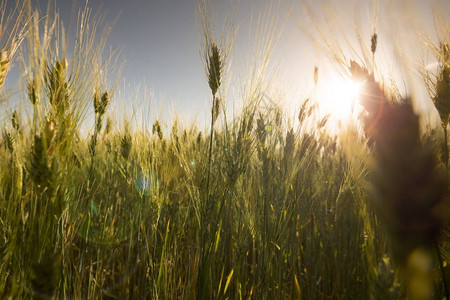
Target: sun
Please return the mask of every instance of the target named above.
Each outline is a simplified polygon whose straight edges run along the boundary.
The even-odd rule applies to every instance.
[[[317,100],[319,109],[322,114],[327,114],[337,122],[343,123],[347,123],[356,118],[360,111],[360,108],[358,102],[358,98],[360,90],[360,83],[355,82],[348,78],[346,78],[336,75],[330,75],[325,78],[322,81],[317,87]]]

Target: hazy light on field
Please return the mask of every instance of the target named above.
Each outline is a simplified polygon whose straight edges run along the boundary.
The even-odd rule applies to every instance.
[[[319,109],[322,113],[330,115],[333,120],[343,123],[353,120],[354,115],[360,111],[360,107],[358,103],[358,97],[360,86],[361,85],[347,78],[343,78],[335,74],[333,74],[326,78],[317,93],[317,98]]]

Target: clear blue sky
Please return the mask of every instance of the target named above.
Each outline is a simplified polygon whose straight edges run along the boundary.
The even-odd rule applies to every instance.
[[[195,0],[91,0],[88,5],[96,12],[100,11],[106,16],[106,20],[113,20],[118,17],[109,37],[107,45],[116,48],[123,47],[122,57],[126,62],[122,78],[132,87],[143,82],[147,88],[154,93],[154,104],[150,113],[152,117],[171,111],[172,106],[187,117],[188,122],[197,117],[198,124],[202,127],[208,114],[210,94],[206,81],[199,50],[198,34],[201,34],[201,28],[196,27]],[[282,0],[278,13],[281,25],[285,23],[285,28],[273,56],[276,63],[279,67],[280,77],[287,80],[282,83],[289,91],[289,97],[300,102],[312,92],[312,82],[314,66],[318,65],[320,70],[326,69],[327,62],[314,43],[294,21],[300,20],[308,30],[314,31],[308,18],[304,13],[300,0]],[[388,57],[395,41],[396,30],[404,30],[399,27],[422,28],[429,32],[433,30],[433,26],[430,6],[436,6],[442,14],[450,15],[450,1],[446,0],[411,0],[380,6],[380,19],[374,23],[364,15],[358,15],[363,25],[361,29],[370,31],[373,26],[379,34],[380,46]],[[239,63],[246,57],[251,56],[251,50],[246,47],[252,36],[249,36],[250,17],[262,13],[273,0],[240,0],[234,22],[239,28],[234,51],[236,55],[234,67],[238,77],[242,69]],[[69,23],[72,15],[74,27],[76,21],[75,11],[84,6],[85,1],[55,0],[65,25]],[[311,1],[313,8],[323,11],[338,11],[343,4],[356,1]],[[221,1],[217,12],[220,18],[229,14],[236,1]],[[138,100],[133,105],[140,110],[143,105]],[[288,16],[288,10],[293,7],[293,17]],[[387,20],[396,20],[396,24],[387,23]],[[47,1],[40,1],[41,5],[45,5]],[[405,35],[403,42],[409,38]],[[390,1],[379,1],[384,4]],[[383,36],[383,29],[387,34]],[[212,1],[214,6],[217,1]]]

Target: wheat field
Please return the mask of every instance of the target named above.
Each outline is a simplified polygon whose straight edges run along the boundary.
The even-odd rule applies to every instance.
[[[24,105],[17,110],[0,109],[2,128],[0,143],[0,299],[410,299],[448,299],[450,278],[449,183],[450,47],[448,24],[440,41],[430,46],[440,64],[437,73],[419,72],[440,118],[438,127],[422,127],[411,98],[399,96],[394,87],[374,76],[375,67],[357,59],[339,62],[354,80],[362,83],[360,101],[365,113],[359,117],[359,123],[346,126],[336,136],[326,129],[328,117],[318,117],[314,99],[301,100],[292,123],[278,105],[261,108],[266,87],[258,76],[250,79],[240,115],[232,119],[225,108],[223,89],[230,51],[227,39],[217,40],[204,1],[197,2],[204,37],[202,48],[207,82],[211,95],[210,126],[201,131],[196,124],[182,126],[176,118],[169,126],[166,120],[155,120],[147,129],[130,126],[131,119],[120,120],[108,110],[116,95],[113,85],[101,75],[118,68],[114,55],[104,58],[107,34],[96,35],[97,25],[88,7],[79,13],[75,46],[70,59],[61,47],[58,18],[42,18],[28,0],[18,4],[11,19],[1,18],[0,34],[6,42],[1,50],[0,87],[4,84],[12,60],[22,61],[25,74],[23,88]],[[93,126],[84,134],[81,129],[88,110],[93,112]],[[373,55],[377,50],[377,35],[373,34],[366,46]],[[11,101],[5,92],[1,104]]]

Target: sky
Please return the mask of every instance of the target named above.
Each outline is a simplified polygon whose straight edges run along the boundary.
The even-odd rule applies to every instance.
[[[278,71],[273,86],[285,93],[287,111],[295,111],[304,99],[315,93],[319,95],[333,95],[333,91],[326,90],[325,86],[330,86],[328,80],[335,71],[320,42],[320,37],[313,25],[319,25],[323,34],[332,42],[341,25],[344,32],[352,32],[352,28],[345,22],[344,11],[350,14],[349,6],[358,12],[353,16],[359,22],[358,27],[368,40],[374,31],[379,34],[379,47],[380,65],[384,64],[395,74],[403,70],[404,64],[398,63],[403,53],[409,53],[414,47],[416,57],[420,57],[419,49],[409,44],[421,30],[430,35],[434,34],[432,7],[444,15],[450,15],[450,0],[418,0],[378,1],[378,14],[374,13],[372,1],[311,1],[289,0],[274,1],[266,0],[241,0],[237,1],[211,1],[218,20],[217,28],[220,33],[221,22],[225,16],[231,17],[231,23],[238,29],[232,53],[232,66],[234,81],[230,88],[235,99],[243,88],[239,82],[244,83],[249,62],[258,52],[251,40],[261,38],[269,28],[257,35],[254,28],[258,15],[266,13],[278,16],[277,32],[281,32],[272,56],[272,66]],[[88,5],[93,11],[104,14],[106,23],[116,20],[109,36],[107,47],[123,49],[120,57],[125,63],[119,86],[120,91],[113,100],[112,108],[120,112],[126,107],[134,107],[136,114],[145,114],[147,119],[171,116],[175,112],[188,123],[196,120],[202,128],[207,122],[211,101],[200,50],[202,30],[199,26],[195,11],[195,0],[89,0]],[[56,5],[66,26],[72,21],[72,27],[76,22],[76,11],[85,5],[85,1],[56,0]],[[313,91],[313,73],[315,65],[319,67],[319,86]],[[316,15],[306,11],[305,6],[316,11]],[[407,75],[406,81],[413,82],[412,75]],[[39,1],[44,10],[47,1]],[[429,105],[423,104],[423,108],[430,110]],[[342,40],[338,40],[337,44],[343,44]]]

